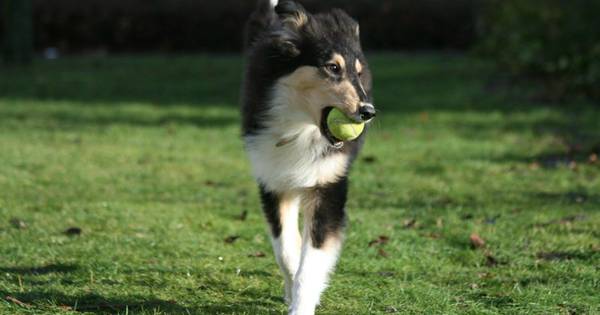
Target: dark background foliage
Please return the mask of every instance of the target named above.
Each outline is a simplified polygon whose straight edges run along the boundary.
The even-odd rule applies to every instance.
[[[386,0],[299,0],[311,12],[323,11],[335,7],[342,7],[360,22],[364,47],[370,50],[476,50],[480,55],[495,61],[503,72],[542,83],[546,99],[559,100],[570,94],[585,95],[600,98],[600,20],[597,15],[600,10],[600,0]],[[100,51],[104,53],[123,52],[196,52],[200,51],[237,52],[241,51],[244,22],[256,5],[257,0],[58,0],[26,0],[33,2],[34,47],[38,51],[55,46],[62,54]],[[16,23],[0,23],[0,42],[18,52],[26,45],[21,36],[7,36],[2,28]],[[9,4],[16,0],[0,0],[4,13],[8,12]],[[17,21],[12,14],[0,14],[0,20]],[[11,56],[5,48],[5,59]]]
[[[93,49],[101,49],[113,52],[159,50],[168,52],[177,51],[240,51],[242,41],[242,30],[246,19],[255,6],[256,0],[222,0],[126,0],[34,0],[35,47],[39,49],[50,46],[59,48],[63,51],[77,51]],[[311,11],[322,11],[335,6],[344,8],[361,23],[361,28],[365,35],[365,46],[370,49],[463,49],[469,47],[475,39],[475,0],[456,0],[452,1],[432,0],[357,0],[351,1],[335,0],[331,1],[303,0],[303,4]]]
[[[547,98],[558,100],[569,94],[582,93],[600,99],[600,19],[598,15],[600,11],[600,0],[527,0],[488,0],[482,14],[482,23],[481,42],[478,48],[480,52],[496,61],[503,68],[508,70],[513,74],[540,80],[544,85]]]

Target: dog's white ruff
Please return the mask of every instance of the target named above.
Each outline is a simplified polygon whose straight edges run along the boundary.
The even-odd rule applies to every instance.
[[[255,178],[268,190],[274,192],[286,192],[298,189],[313,187],[319,184],[325,184],[334,181],[346,172],[348,156],[342,153],[326,154],[330,147],[330,142],[323,136],[316,120],[300,106],[295,106],[296,99],[291,101],[284,85],[276,84],[269,111],[262,120],[267,127],[257,134],[245,136],[246,149],[250,158]],[[290,140],[282,145],[282,140]]]

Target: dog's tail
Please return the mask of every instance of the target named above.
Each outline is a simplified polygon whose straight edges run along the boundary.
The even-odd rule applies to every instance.
[[[246,49],[259,39],[263,34],[272,24],[276,19],[276,15],[274,9],[278,4],[279,0],[258,0],[258,4],[256,10],[252,14],[247,22],[245,32],[245,37],[244,46]]]

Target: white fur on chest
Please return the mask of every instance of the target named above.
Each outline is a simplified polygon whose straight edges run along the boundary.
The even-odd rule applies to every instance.
[[[258,134],[245,137],[246,149],[250,158],[254,175],[261,184],[265,185],[268,190],[282,192],[302,188],[314,187],[319,184],[325,184],[334,181],[346,173],[348,158],[346,154],[342,153],[326,154],[329,149],[329,143],[326,138],[322,136],[320,129],[310,116],[305,112],[283,104],[277,104],[268,112],[267,127]],[[283,139],[292,140],[282,145],[277,146]]]

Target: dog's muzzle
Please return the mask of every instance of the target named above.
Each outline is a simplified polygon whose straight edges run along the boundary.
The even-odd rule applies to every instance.
[[[368,122],[373,119],[376,115],[376,112],[375,108],[372,104],[368,103],[361,103],[358,113],[359,118],[361,122]]]

